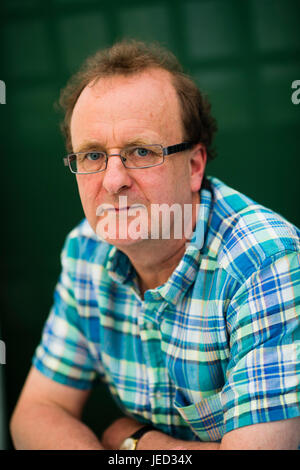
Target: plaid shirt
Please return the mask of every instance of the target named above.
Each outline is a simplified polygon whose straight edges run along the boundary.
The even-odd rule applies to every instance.
[[[179,265],[165,284],[146,292],[142,300],[139,294],[136,273],[127,257],[113,246],[99,240],[85,220],[71,232],[66,241],[62,254],[62,273],[56,288],[54,304],[45,326],[41,343],[37,349],[33,361],[36,368],[54,381],[81,389],[89,389],[98,377],[106,382],[113,396],[124,412],[142,422],[150,422],[161,431],[178,438],[189,440],[219,441],[226,432],[248,425],[300,416],[299,357],[300,324],[299,317],[300,281],[299,231],[277,214],[259,205],[215,178],[207,178],[211,183],[200,191],[201,201],[194,240],[189,244]]]

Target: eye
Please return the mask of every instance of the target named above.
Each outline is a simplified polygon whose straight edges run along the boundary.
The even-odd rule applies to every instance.
[[[97,152],[90,152],[85,154],[85,158],[91,161],[95,161],[102,158],[103,157],[103,153]]]
[[[148,156],[150,152],[149,149],[142,147],[138,148],[135,149],[135,154],[140,157],[144,157]]]

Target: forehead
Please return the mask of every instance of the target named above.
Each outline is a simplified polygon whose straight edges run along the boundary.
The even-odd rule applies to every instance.
[[[169,72],[159,69],[150,69],[141,73],[128,76],[119,75],[110,77],[101,78],[85,87],[78,99],[74,108],[71,123],[72,141],[84,133],[95,134],[115,128],[120,132],[124,129],[124,131],[143,129],[164,134],[182,133],[179,102],[176,91],[172,83]],[[91,139],[96,135],[90,135]]]

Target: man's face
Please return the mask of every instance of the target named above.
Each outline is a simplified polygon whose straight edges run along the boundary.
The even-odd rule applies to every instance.
[[[105,151],[109,154],[115,154],[130,144],[162,144],[164,147],[182,142],[183,132],[178,99],[168,73],[160,69],[150,69],[142,73],[131,76],[115,76],[101,79],[92,86],[87,86],[82,92],[75,106],[71,121],[71,138],[74,152],[94,150]],[[191,150],[165,157],[165,162],[160,166],[143,169],[126,169],[119,157],[109,157],[107,169],[103,172],[87,175],[77,175],[79,191],[85,214],[92,228],[99,234],[99,222],[105,218],[109,222],[117,219],[120,225],[127,215],[126,228],[134,218],[129,209],[117,210],[120,206],[120,196],[126,196],[126,208],[139,205],[142,209],[134,215],[148,220],[147,228],[150,234],[151,204],[191,204],[201,184],[198,179],[192,178],[193,166],[190,162]],[[121,237],[118,229],[117,234],[106,241],[120,246],[138,242],[128,232],[124,238],[124,229]],[[111,209],[102,211],[100,216],[99,207],[104,204],[113,206],[116,210]]]

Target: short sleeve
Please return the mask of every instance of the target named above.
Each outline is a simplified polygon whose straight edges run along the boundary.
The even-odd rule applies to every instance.
[[[226,382],[221,394],[221,400],[224,412],[225,432],[248,425],[297,417],[300,413],[300,320],[299,316],[300,294],[300,254],[295,252],[289,252],[283,254],[279,254],[266,261],[259,271],[252,274],[249,278],[238,290],[232,299],[227,312],[227,323],[230,336],[230,350],[231,354],[226,373]]]
[[[76,302],[74,295],[72,278],[68,270],[68,263],[76,261],[67,258],[63,249],[62,258],[63,269],[55,289],[54,298],[54,303],[44,327],[41,341],[35,352],[33,360],[33,365],[42,373],[49,378],[60,383],[81,389],[89,389],[98,374],[99,364],[95,365],[95,361],[90,353],[88,341],[83,333],[80,322],[80,318],[77,311]]]

